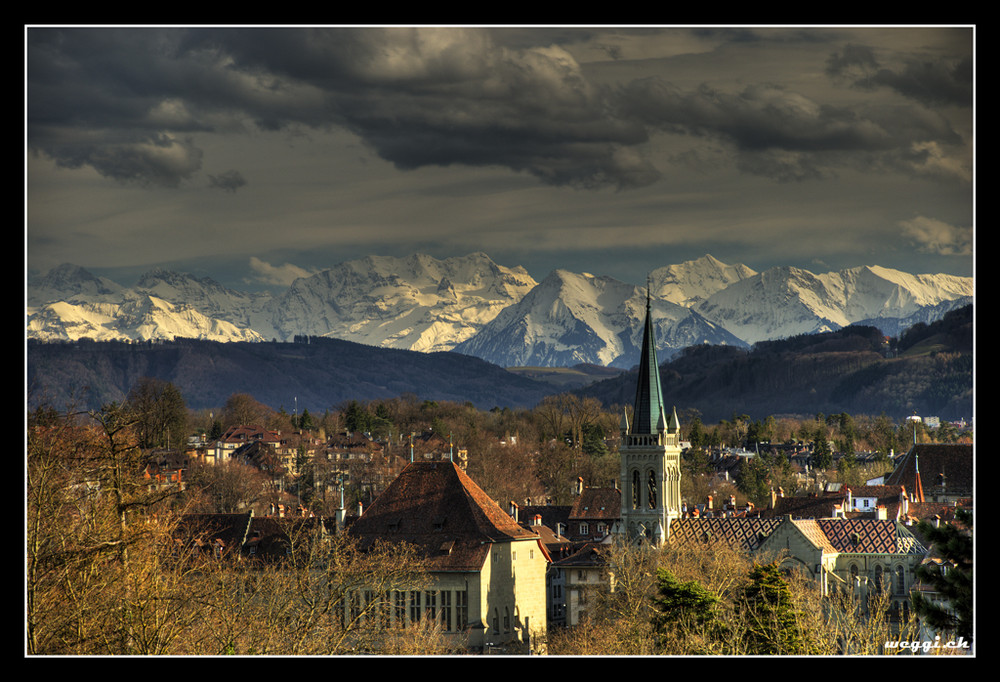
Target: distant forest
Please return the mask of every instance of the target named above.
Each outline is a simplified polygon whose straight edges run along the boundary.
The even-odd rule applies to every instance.
[[[792,337],[787,339],[761,342],[748,350],[722,346],[691,346],[672,361],[660,366],[665,403],[681,410],[696,410],[707,423],[729,418],[735,413],[761,418],[771,415],[807,415],[820,413],[883,414],[897,419],[916,414],[950,420],[973,417],[973,306],[966,306],[931,324],[918,323],[897,338],[886,338],[879,329],[868,326],[852,326],[833,332]],[[579,389],[578,394],[598,398],[604,405],[632,403],[635,383],[633,374],[627,374]]]
[[[218,409],[233,393],[247,393],[274,409],[296,404],[318,411],[351,400],[368,401],[413,394],[423,399],[467,403],[485,411],[494,407],[534,407],[547,395],[565,391],[565,387],[533,380],[475,358],[454,353],[424,353],[373,347],[335,339],[303,337],[292,343],[223,343],[185,339],[144,343],[78,341],[61,343],[27,342],[27,401],[30,409],[41,404],[93,410],[108,402],[121,401],[140,377],[152,377],[175,384],[191,409]],[[818,413],[882,414],[897,419],[916,414],[950,420],[972,417],[973,393],[972,306],[967,306],[932,324],[918,324],[896,338],[886,338],[876,327],[852,326],[839,331],[757,343],[751,350],[722,346],[692,346],[660,367],[666,405],[699,414],[706,423],[729,418],[736,412],[760,419],[770,415],[814,415]],[[606,407],[633,403],[636,376],[630,371],[575,391],[598,399]]]
[[[297,337],[296,342],[224,343],[188,339],[143,343],[81,341],[70,343],[27,343],[28,407],[47,404],[60,409],[68,405],[90,410],[112,401],[121,401],[140,378],[150,377],[170,382],[180,390],[191,409],[220,408],[233,393],[245,393],[273,408],[300,406],[320,411],[349,400],[377,400],[412,393],[423,399],[469,402],[481,410],[499,407],[532,407],[551,391],[553,387],[512,373],[477,358],[453,353],[426,353],[373,347],[337,339]]]

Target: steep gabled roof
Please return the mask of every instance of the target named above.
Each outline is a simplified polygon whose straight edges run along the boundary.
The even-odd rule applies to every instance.
[[[974,455],[973,446],[965,444],[916,444],[910,449],[885,481],[886,485],[904,485],[908,491],[916,492],[916,475],[918,466],[924,495],[928,497],[935,491],[943,490],[948,495],[973,495],[973,475]]]
[[[583,489],[580,495],[576,497],[569,513],[569,520],[604,520],[613,521],[621,518],[621,492],[616,488],[588,488]]]
[[[520,540],[538,540],[538,536],[517,523],[464,472],[452,462],[437,461],[433,462],[411,462],[350,528],[348,532],[364,546],[378,540],[407,542],[421,549],[435,571],[475,571],[481,568],[492,543]]]

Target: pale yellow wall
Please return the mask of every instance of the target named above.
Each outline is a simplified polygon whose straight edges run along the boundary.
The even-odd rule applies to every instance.
[[[600,567],[566,567],[565,571],[566,581],[566,617],[567,625],[578,625],[582,615],[587,609],[592,598],[592,592],[604,584],[604,570]]]
[[[486,626],[480,642],[470,641],[471,646],[488,646],[503,647],[523,641],[524,631],[516,629],[516,625],[526,628],[533,643],[540,646],[544,641],[547,625],[546,592],[545,576],[548,562],[537,540],[532,539],[505,543],[493,543],[480,576],[479,591],[475,600],[481,622]]]

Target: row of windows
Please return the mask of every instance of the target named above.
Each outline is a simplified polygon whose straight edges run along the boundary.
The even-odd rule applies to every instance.
[[[906,588],[905,567],[899,564],[894,571],[887,571],[880,565],[876,565],[872,573],[873,582],[876,590],[882,590],[883,581],[887,580],[892,581],[886,584],[888,589],[896,594],[906,594]],[[852,578],[858,578],[861,573],[857,564],[851,563],[849,569]]]
[[[367,591],[352,594],[349,605],[349,616],[352,621],[362,618],[376,618],[387,624],[391,623],[401,625],[429,620],[438,620],[444,632],[463,631],[468,625],[468,591],[430,590],[428,591],[393,591],[390,599],[385,595]]]

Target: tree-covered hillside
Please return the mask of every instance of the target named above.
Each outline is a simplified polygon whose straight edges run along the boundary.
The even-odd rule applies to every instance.
[[[853,413],[882,414],[897,418],[914,414],[938,416],[943,419],[971,418],[973,397],[972,306],[954,311],[935,324],[914,326],[898,339],[887,339],[874,327],[854,326],[833,332],[759,343],[749,350],[716,346],[690,347],[671,362],[660,365],[665,402],[680,409],[697,409],[707,422],[727,418],[734,413],[746,413],[756,418],[777,414]],[[580,394],[596,397],[606,405],[631,403],[635,383],[634,372],[581,389]]]
[[[29,343],[27,354],[28,407],[46,403],[61,407],[72,404],[89,410],[123,398],[141,376],[172,382],[183,394],[190,408],[218,408],[234,393],[246,393],[272,408],[297,404],[322,409],[351,399],[370,400],[412,393],[426,399],[471,402],[479,408],[533,406],[552,390],[550,386],[515,375],[477,358],[450,353],[423,353],[372,347],[345,341],[315,337],[296,343],[220,343],[192,339],[160,343],[91,342],[61,343]]]

